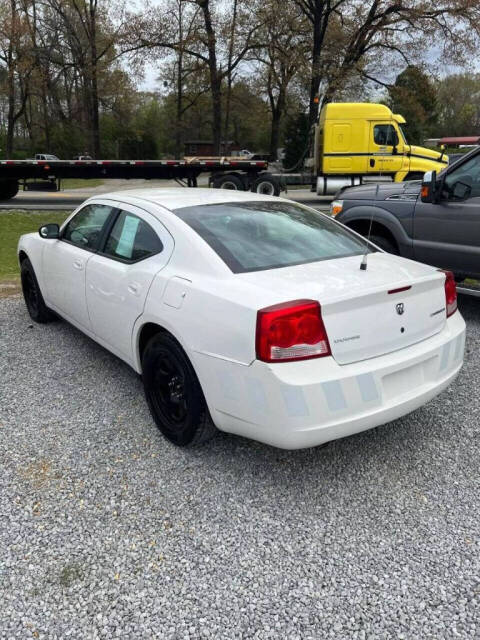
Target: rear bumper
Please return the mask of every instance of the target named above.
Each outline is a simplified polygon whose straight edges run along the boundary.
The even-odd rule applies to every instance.
[[[195,362],[213,419],[220,429],[267,443],[281,448],[294,449],[314,446],[392,421],[418,408],[433,398],[448,386],[462,367],[465,339],[465,322],[458,311],[447,321],[443,330],[431,338],[396,352],[349,365],[338,365],[332,357],[289,363],[269,364],[258,361],[246,366],[196,354]]]

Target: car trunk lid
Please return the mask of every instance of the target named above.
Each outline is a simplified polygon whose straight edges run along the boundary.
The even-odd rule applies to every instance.
[[[350,257],[240,275],[255,287],[261,287],[269,304],[299,299],[311,299],[319,301],[333,357],[342,365],[382,355],[404,348],[428,338],[440,331],[446,322],[444,275],[428,266],[384,253],[373,253],[368,256],[368,267],[366,271],[360,271],[361,256]]]
[[[346,364],[386,354],[419,342],[430,337],[440,331],[444,325],[446,316],[445,305],[444,278],[433,277],[401,286],[379,287],[347,299],[328,302],[322,305],[322,315],[329,338],[332,354],[339,364]]]

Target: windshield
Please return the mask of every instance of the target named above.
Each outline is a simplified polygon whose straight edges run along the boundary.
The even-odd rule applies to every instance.
[[[313,210],[293,203],[256,201],[252,202],[205,205],[176,209],[174,212],[202,237],[234,273],[239,273],[277,268],[331,259],[363,254],[367,244],[336,222]]]

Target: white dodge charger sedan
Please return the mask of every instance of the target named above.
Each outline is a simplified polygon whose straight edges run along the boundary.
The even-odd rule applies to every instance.
[[[458,310],[453,274],[385,253],[326,215],[287,200],[250,193],[210,189],[130,190],[89,199],[60,226],[50,223],[20,238],[18,250],[24,296],[31,318],[46,323],[54,311],[141,373],[151,414],[164,436],[180,446],[203,442],[218,429],[288,449],[314,446],[394,420],[426,403],[448,386],[462,367],[466,326]]]

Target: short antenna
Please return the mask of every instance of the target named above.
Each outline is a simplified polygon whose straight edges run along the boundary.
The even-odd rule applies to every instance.
[[[365,271],[367,270],[367,258],[369,250],[369,246],[374,215],[375,213],[375,208],[373,205],[370,218],[369,225],[368,233],[366,241],[365,249],[360,266],[360,270]],[[377,182],[375,196],[375,201],[377,201],[378,193],[379,189],[379,185]]]

